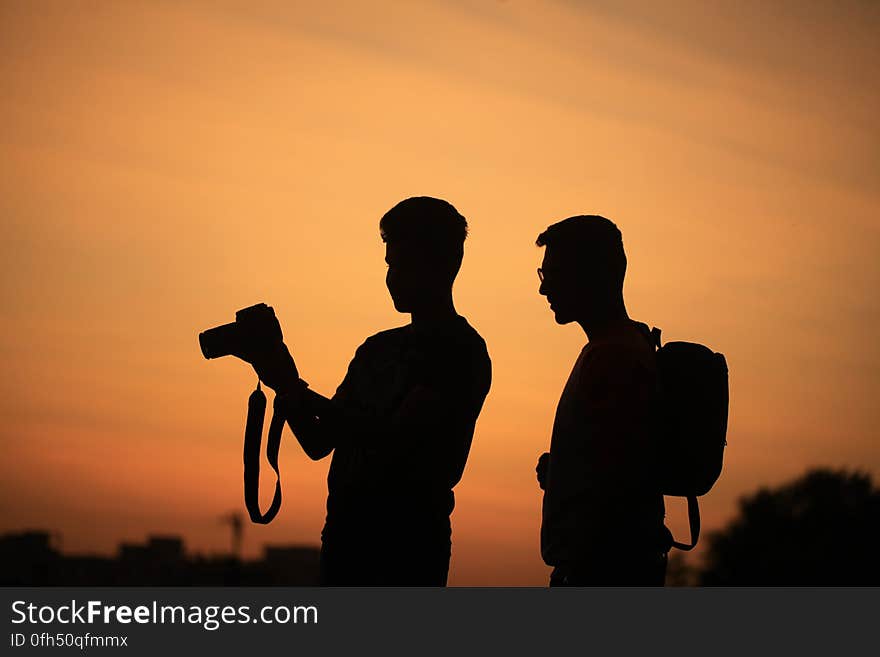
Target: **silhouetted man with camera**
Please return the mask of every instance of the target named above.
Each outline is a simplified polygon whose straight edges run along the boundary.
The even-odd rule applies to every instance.
[[[382,217],[379,230],[386,245],[387,287],[397,311],[411,314],[411,324],[372,335],[358,348],[345,376],[331,400],[310,390],[300,378],[286,345],[279,343],[268,352],[245,354],[265,383],[274,389],[289,425],[308,456],[315,461],[333,453],[328,479],[327,517],[322,533],[321,582],[326,585],[404,585],[445,586],[451,552],[451,515],[454,505],[453,488],[462,477],[478,415],[490,387],[491,365],[484,340],[454,308],[452,286],[462,261],[467,222],[450,203],[431,197],[415,197],[400,202]]]
[[[560,398],[554,422],[550,451],[542,455],[535,470],[544,493],[541,534],[542,557],[553,568],[550,585],[660,585],[664,583],[669,536],[664,524],[664,504],[656,474],[656,445],[655,408],[659,397],[655,356],[647,326],[629,319],[622,296],[626,262],[620,230],[609,220],[599,216],[575,216],[553,225],[538,236],[537,245],[547,247],[539,273],[541,295],[546,296],[558,324],[579,323],[589,340],[578,357]]]

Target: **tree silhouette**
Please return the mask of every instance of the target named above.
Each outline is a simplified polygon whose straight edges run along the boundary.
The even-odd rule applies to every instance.
[[[710,535],[708,552],[700,580],[702,585],[880,585],[880,489],[873,487],[870,475],[825,469],[816,469],[789,483],[773,489],[763,488],[756,493],[741,499],[739,514],[725,529]]]
[[[668,562],[665,583],[665,587],[689,587],[698,585],[700,572],[686,556],[686,553],[675,550],[668,553]]]

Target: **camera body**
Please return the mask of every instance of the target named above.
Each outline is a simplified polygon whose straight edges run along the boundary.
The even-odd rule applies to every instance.
[[[281,343],[283,339],[281,328],[272,307],[263,302],[237,311],[235,322],[211,328],[199,334],[199,341],[202,352],[206,360],[229,355],[240,356],[264,349],[274,342]]]

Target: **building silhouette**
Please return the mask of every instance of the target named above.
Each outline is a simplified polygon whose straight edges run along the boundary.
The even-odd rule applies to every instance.
[[[0,536],[0,585],[10,586],[317,586],[319,567],[319,547],[306,545],[266,545],[261,560],[244,560],[235,555],[208,556],[187,554],[183,537],[150,535],[145,543],[121,543],[115,557],[92,555],[63,554],[58,547],[58,535],[45,530],[29,530]]]

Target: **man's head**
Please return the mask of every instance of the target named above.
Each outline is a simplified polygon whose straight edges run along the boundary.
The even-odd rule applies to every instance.
[[[599,215],[582,215],[569,218],[552,225],[538,236],[536,245],[546,247],[541,269],[541,282],[539,293],[547,297],[558,324],[564,324],[574,321],[590,323],[596,319],[607,315],[622,305],[622,290],[626,267],[626,258],[623,247],[621,232],[613,222]]]
[[[402,312],[414,312],[443,300],[450,295],[453,282],[460,268],[463,256],[463,244],[467,234],[467,221],[449,202],[430,197],[412,197],[398,203],[383,216],[380,222],[380,233],[386,245],[386,262],[388,266],[386,283],[397,311]]]

